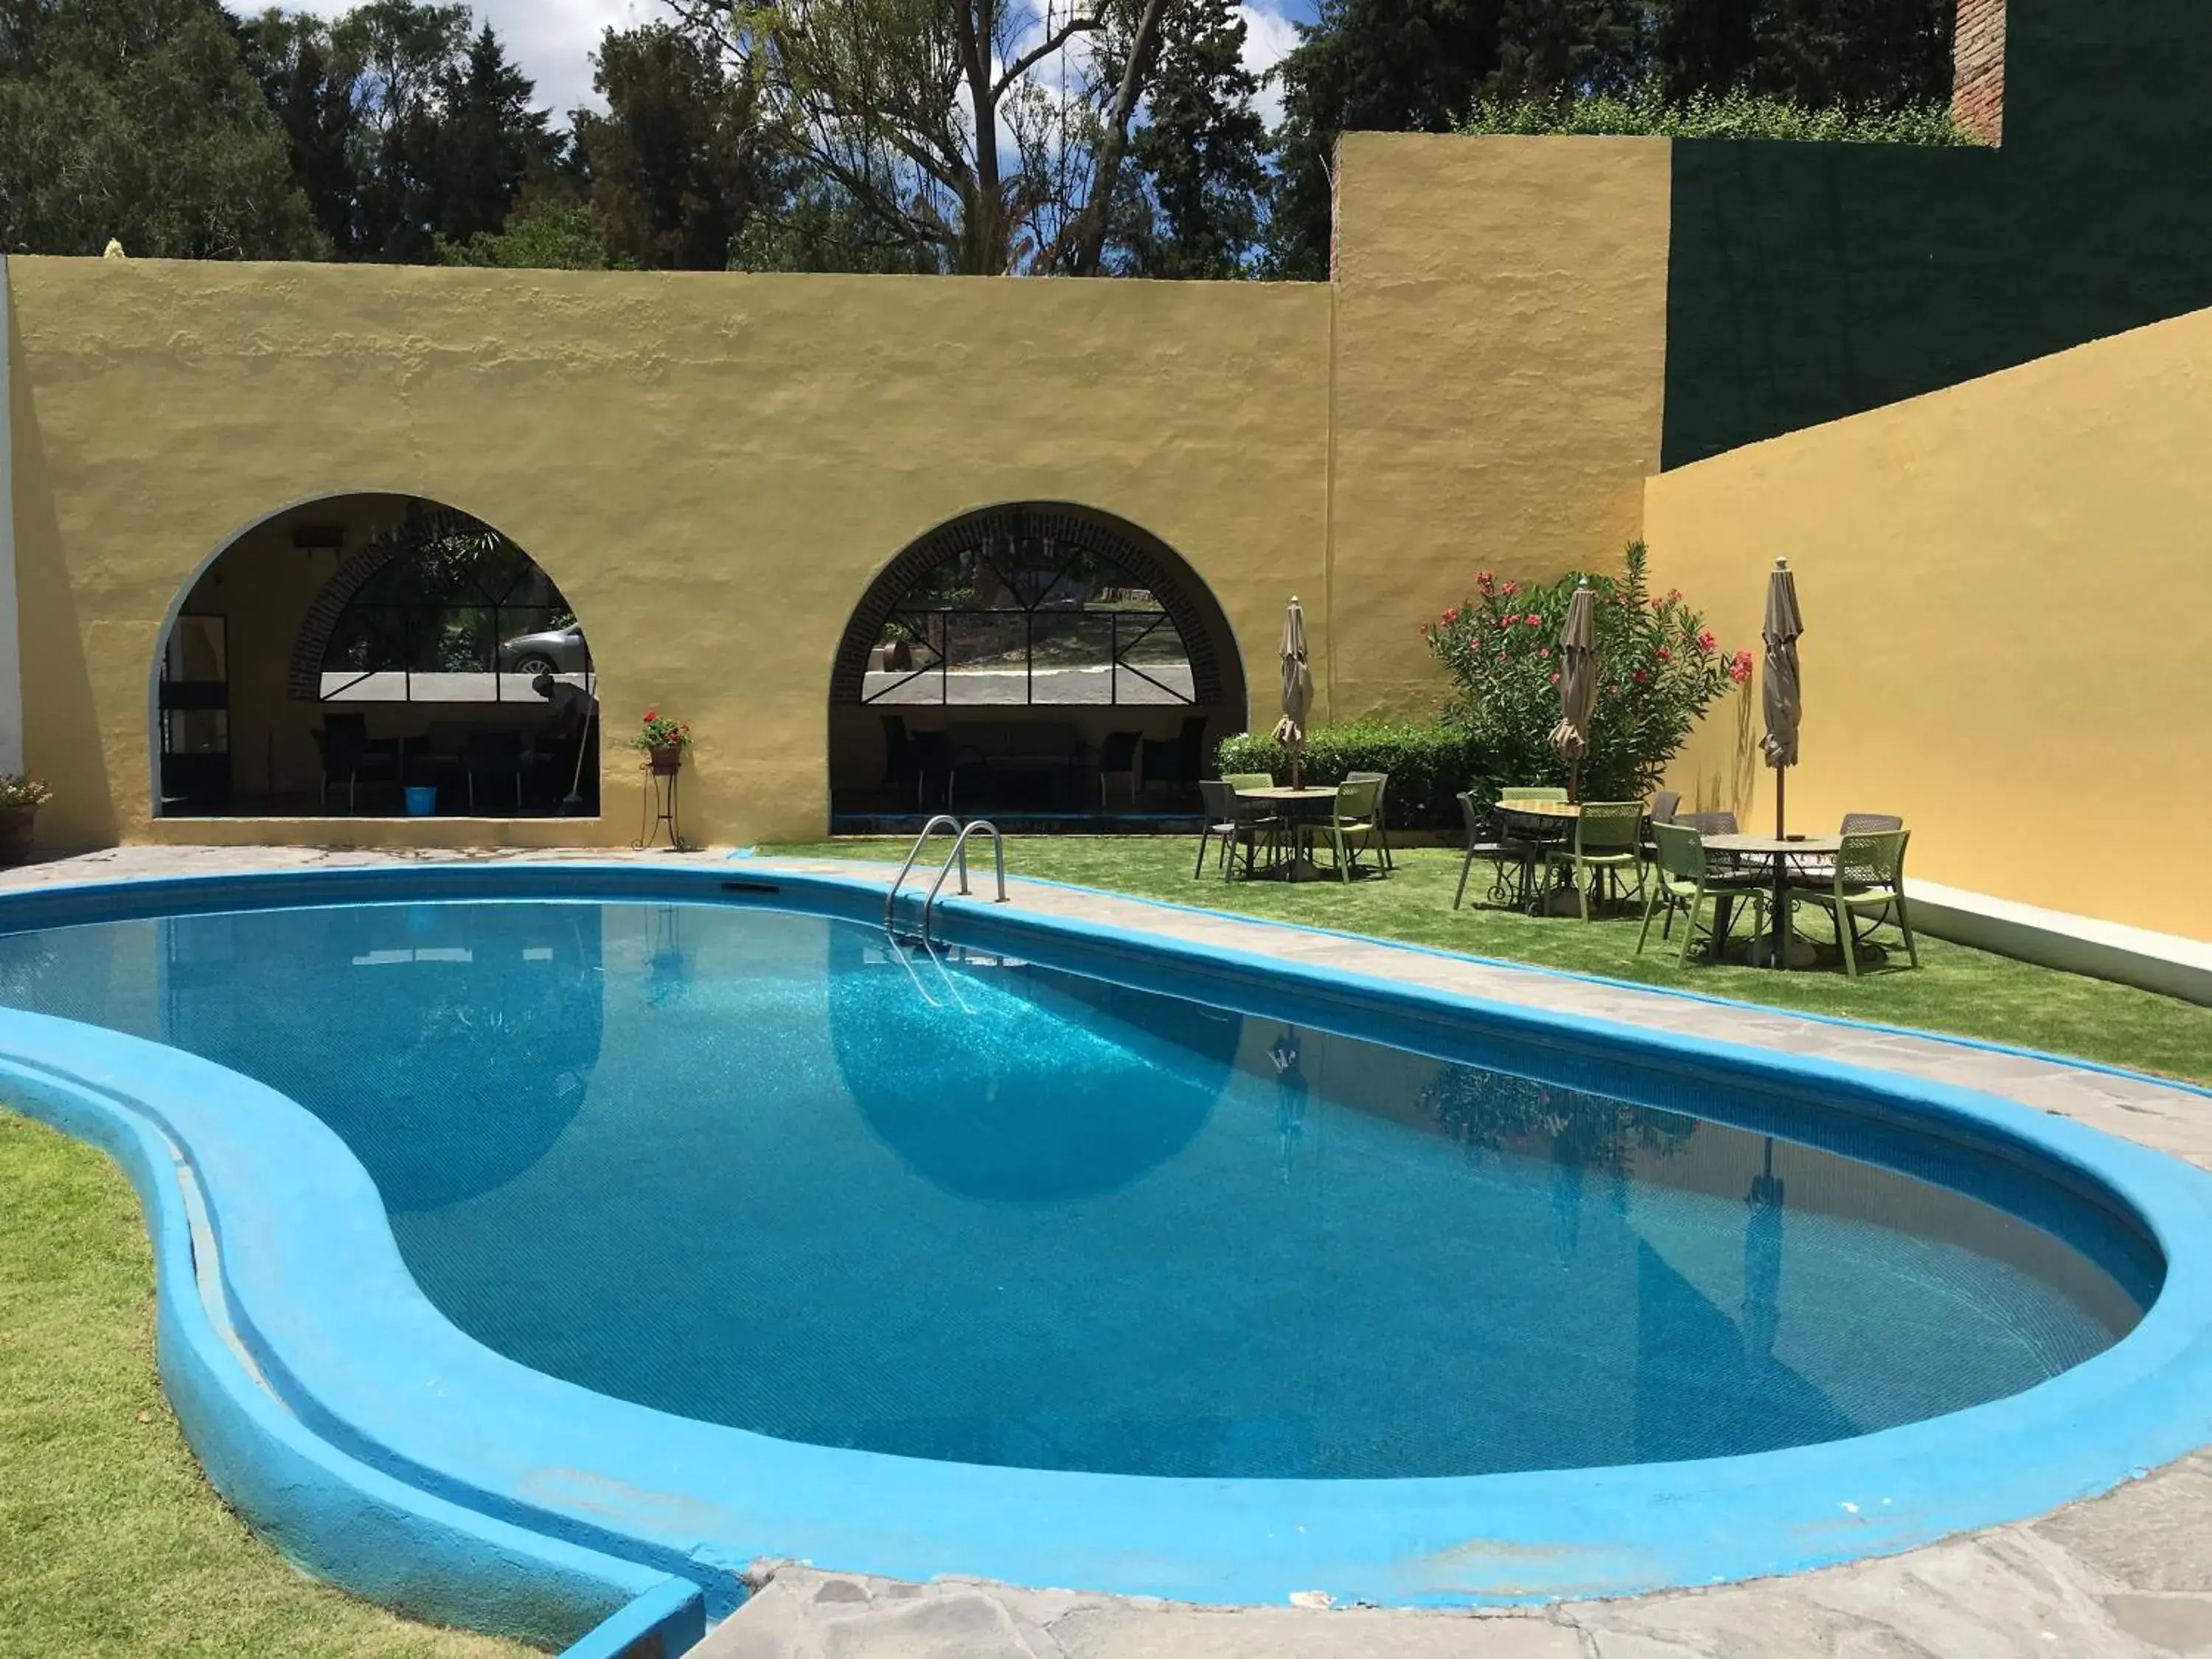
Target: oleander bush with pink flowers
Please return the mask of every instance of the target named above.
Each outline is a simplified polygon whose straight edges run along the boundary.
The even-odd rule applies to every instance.
[[[1580,782],[1583,799],[1639,799],[1652,790],[1700,717],[1715,701],[1750,678],[1750,652],[1726,652],[1678,589],[1654,596],[1647,587],[1647,550],[1639,540],[1627,546],[1620,573],[1586,573],[1595,598],[1598,695]],[[1568,766],[1550,739],[1559,718],[1558,646],[1572,594],[1585,573],[1573,573],[1549,584],[1524,586],[1484,571],[1477,574],[1473,593],[1420,628],[1430,649],[1455,684],[1442,719],[1463,732],[1488,776],[1472,781],[1494,790],[1509,784],[1564,784]]]

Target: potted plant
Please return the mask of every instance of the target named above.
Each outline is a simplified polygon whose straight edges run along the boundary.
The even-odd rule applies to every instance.
[[[639,731],[629,741],[630,746],[648,755],[653,774],[672,775],[679,770],[684,750],[692,744],[690,724],[660,714],[657,709],[647,711]]]
[[[22,863],[29,857],[33,842],[33,828],[38,807],[52,799],[52,790],[40,781],[19,773],[0,773],[0,865],[12,866]]]

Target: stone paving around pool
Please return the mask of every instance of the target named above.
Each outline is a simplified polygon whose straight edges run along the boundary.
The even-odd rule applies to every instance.
[[[702,1659],[1321,1659],[1321,1656],[1470,1659],[1998,1659],[2002,1656],[2212,1655],[2212,1449],[2151,1473],[2103,1498],[1886,1559],[1710,1589],[1500,1611],[1431,1613],[1321,1607],[1222,1609],[949,1579],[918,1585],[764,1563],[755,1597],[693,1651]],[[1934,1038],[1878,1033],[1757,1007],[1717,1004],[1070,889],[1014,881],[1012,902],[1029,908],[1482,996],[1920,1075],[2002,1095],[2212,1169],[2212,1101],[2190,1091]],[[0,872],[0,886],[194,872],[503,857],[608,859],[606,853],[466,854],[280,848],[125,848]],[[888,882],[887,866],[761,857],[746,868],[836,872]]]

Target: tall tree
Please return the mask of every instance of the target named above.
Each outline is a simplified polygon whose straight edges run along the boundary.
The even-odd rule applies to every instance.
[[[319,247],[307,202],[294,184],[282,137],[240,54],[231,21],[215,0],[11,0],[0,21],[0,236],[9,250],[97,254],[112,236],[131,254],[173,257],[310,258]]]
[[[359,256],[361,238],[357,211],[356,135],[360,122],[350,76],[333,63],[328,27],[312,15],[279,12],[272,9],[239,25],[241,52],[284,137],[293,177],[332,252],[342,259]]]
[[[769,190],[770,157],[762,140],[757,88],[726,74],[717,52],[690,33],[659,24],[605,33],[595,58],[594,85],[609,105],[605,115],[579,110],[573,119],[580,163],[591,179],[592,205],[607,252],[618,261],[647,269],[726,269],[739,234]]]
[[[1148,277],[1228,278],[1246,273],[1261,224],[1261,194],[1267,182],[1267,133],[1253,102],[1260,82],[1243,64],[1247,26],[1237,0],[1172,0],[1163,17],[1158,58],[1147,95],[1144,121],[1130,142],[1131,173],[1115,216],[1117,270]]]
[[[1339,135],[1352,130],[1443,131],[1452,129],[1500,66],[1503,0],[1323,0],[1316,23],[1300,27],[1300,42],[1278,68],[1285,100],[1275,177],[1270,191],[1267,266],[1272,276],[1310,279],[1327,276],[1334,205],[1334,155]]]
[[[510,61],[489,23],[472,38],[459,64],[449,66],[440,89],[440,110],[429,185],[439,234],[453,241],[501,230],[525,185],[534,175],[551,172],[562,161],[562,140],[550,130],[550,113],[533,106],[534,83]]]
[[[1102,263],[1105,208],[1111,199],[1168,0],[1115,0],[1129,19],[1121,76],[1096,105],[1067,91],[1085,85],[1080,64],[1070,63],[1071,45],[1107,27],[1103,8],[1047,0],[1041,12],[1015,0],[671,0],[693,33],[713,41],[765,97],[771,122],[806,170],[830,184],[884,234],[945,270],[981,275],[1036,270],[1096,270]]]

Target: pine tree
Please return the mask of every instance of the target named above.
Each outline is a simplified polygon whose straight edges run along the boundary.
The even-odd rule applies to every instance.
[[[1115,268],[1145,276],[1222,278],[1244,274],[1259,236],[1268,135],[1252,102],[1260,84],[1242,64],[1247,27],[1235,0],[1174,0],[1162,19],[1159,54],[1149,96],[1146,122],[1132,138],[1128,210],[1115,216],[1122,252]]]

